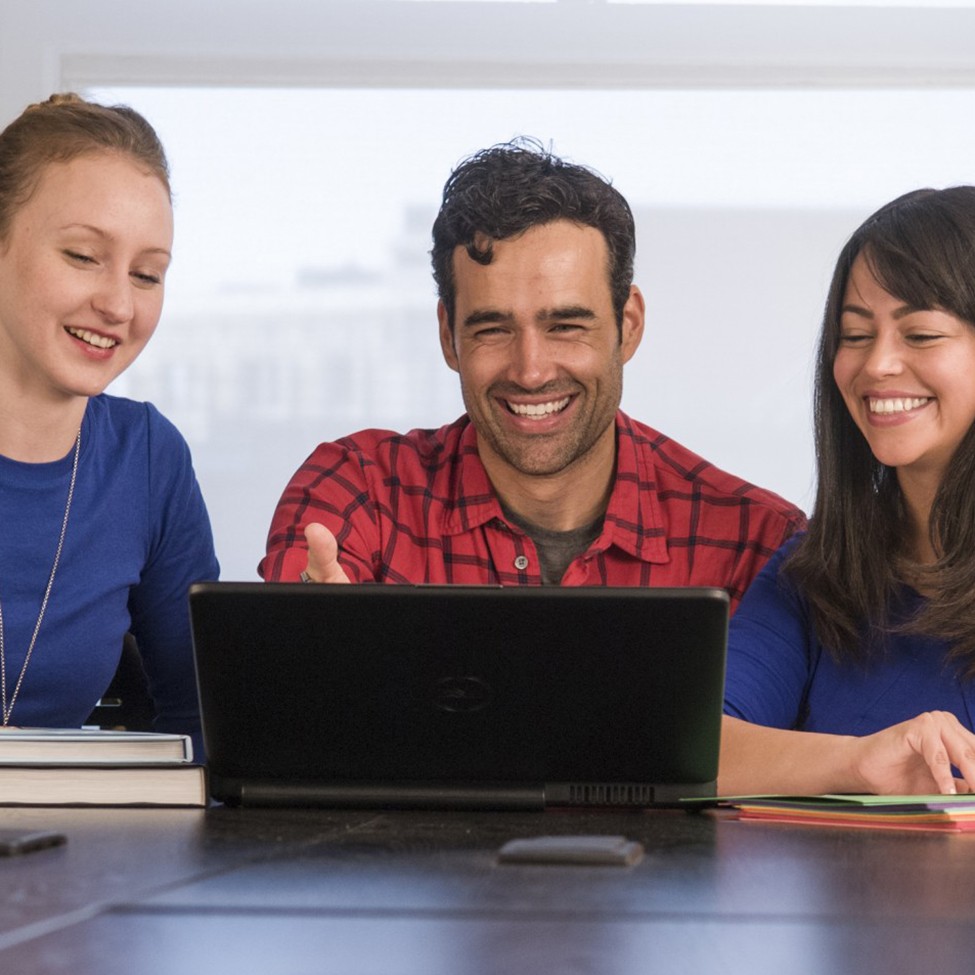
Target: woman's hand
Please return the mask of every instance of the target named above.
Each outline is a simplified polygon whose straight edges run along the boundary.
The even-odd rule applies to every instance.
[[[931,711],[878,732],[855,740],[853,747],[853,772],[863,782],[862,792],[881,794],[950,794],[975,791],[975,736],[963,726],[953,714],[941,711]],[[960,781],[953,778],[952,765],[961,773]]]
[[[975,791],[975,737],[950,712],[928,712],[873,734],[861,737],[770,728],[725,715],[723,719],[718,789],[720,795],[774,794],[809,795],[840,793],[903,794],[950,794]],[[955,781],[952,766],[962,775]]]

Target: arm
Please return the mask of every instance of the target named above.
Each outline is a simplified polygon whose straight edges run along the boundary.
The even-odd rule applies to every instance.
[[[952,774],[952,764],[961,772],[961,791],[975,791],[975,736],[961,725],[955,716],[945,712],[926,712],[909,720],[864,737],[813,733],[760,726],[725,715],[722,725],[722,740],[718,785],[721,795],[772,794],[866,793],[885,794],[952,794],[960,790]]]
[[[952,765],[962,774],[964,792],[975,788],[975,737],[949,712],[931,711],[920,714],[884,712],[885,720],[871,723],[882,730],[861,736],[831,732],[856,731],[887,678],[857,667],[837,667],[818,643],[804,598],[779,574],[787,549],[776,554],[749,589],[729,628],[728,666],[718,788],[725,795],[768,793],[811,794],[844,792],[890,794],[948,793],[956,790]],[[812,724],[818,731],[794,730]]]
[[[216,579],[219,573],[208,515],[192,466],[188,446],[173,426],[149,406],[148,415],[147,465],[144,474],[148,488],[146,557],[138,584],[131,589],[129,599],[132,632],[136,637],[157,711],[155,726],[157,730],[193,734],[196,747],[200,749],[198,705],[186,593],[192,582]]]
[[[313,581],[375,581],[375,564],[380,546],[379,533],[364,456],[344,444],[326,443],[319,446],[292,477],[276,508],[268,534],[267,553],[257,570],[266,581],[297,581],[304,570]]]

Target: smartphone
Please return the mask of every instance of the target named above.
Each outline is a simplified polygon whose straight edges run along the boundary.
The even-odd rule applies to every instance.
[[[67,841],[64,834],[52,831],[17,829],[0,829],[0,857],[17,855],[63,844]]]

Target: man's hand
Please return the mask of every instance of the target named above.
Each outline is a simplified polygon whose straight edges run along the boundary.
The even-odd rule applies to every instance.
[[[953,714],[940,711],[924,712],[914,718],[857,740],[854,770],[863,783],[865,792],[880,794],[950,794],[975,791],[975,736],[964,727]],[[961,781],[953,778],[952,765],[961,773]]]
[[[338,562],[338,544],[334,535],[324,526],[318,523],[312,523],[306,526],[304,533],[308,546],[308,561],[305,571],[311,582],[328,583],[350,583],[349,578]]]

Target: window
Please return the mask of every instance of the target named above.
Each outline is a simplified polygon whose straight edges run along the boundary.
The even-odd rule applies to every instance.
[[[831,266],[846,235],[876,206],[915,185],[971,181],[969,128],[975,79],[971,50],[975,12],[968,0],[913,6],[894,0],[810,3],[474,2],[466,0],[239,0],[230,19],[225,4],[185,0],[123,10],[114,0],[5,0],[0,6],[0,118],[12,118],[28,103],[67,87],[133,103],[158,126],[172,158],[177,202],[176,257],[160,332],[117,390],[156,401],[188,434],[211,509],[226,578],[253,578],[273,504],[292,471],[317,441],[369,424],[403,427],[444,423],[461,409],[455,378],[438,358],[428,258],[429,229],[443,181],[458,158],[484,145],[527,131],[612,178],[635,207],[639,231],[637,279],[647,295],[649,332],[626,377],[623,407],[726,467],[808,506],[811,502],[810,375],[812,347]]]
[[[117,391],[152,400],[188,435],[212,513],[227,578],[252,578],[275,501],[293,471],[316,443],[369,425],[400,429],[447,423],[463,410],[455,377],[442,362],[436,335],[435,294],[428,259],[430,229],[444,179],[460,157],[522,132],[550,140],[556,152],[597,168],[620,188],[635,210],[639,235],[636,279],[648,298],[648,335],[625,377],[624,408],[720,465],[807,506],[811,503],[810,382],[813,348],[832,264],[847,234],[879,204],[922,183],[942,185],[965,180],[975,138],[954,121],[971,115],[975,99],[968,91],[463,91],[362,89],[92,89],[95,98],[133,103],[158,127],[171,156],[177,216],[176,250],[162,326],[147,351],[116,385]]]

